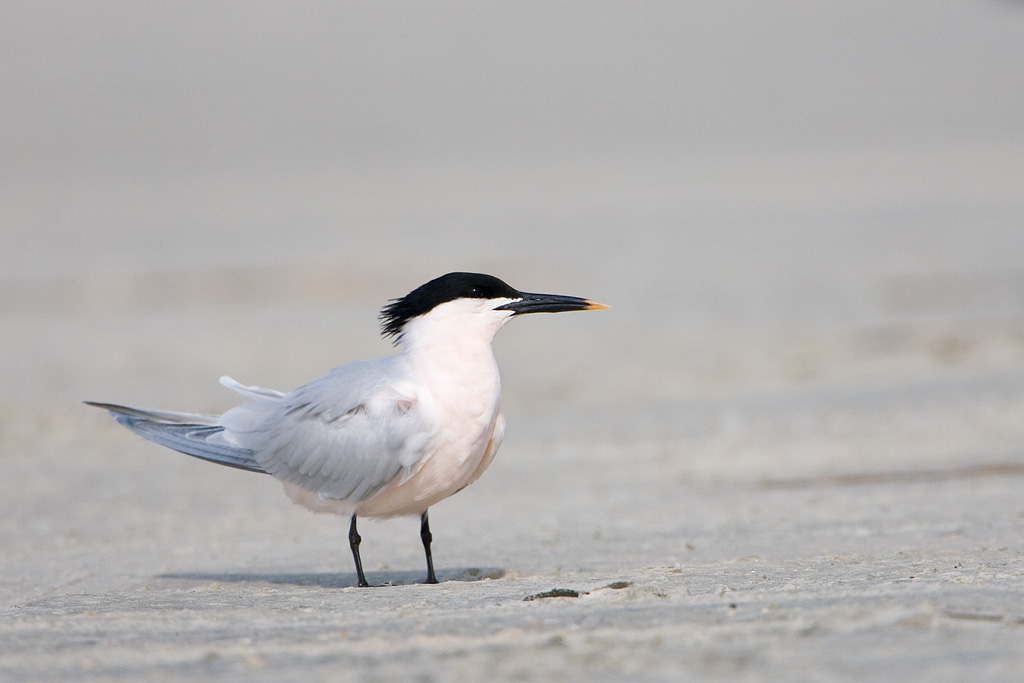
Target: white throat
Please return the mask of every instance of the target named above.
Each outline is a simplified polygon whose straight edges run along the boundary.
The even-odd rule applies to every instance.
[[[476,404],[475,409],[485,408],[479,403],[496,405],[500,395],[500,380],[492,346],[495,335],[513,317],[510,311],[494,311],[495,307],[502,305],[506,300],[458,299],[437,306],[428,313],[410,320],[402,331],[402,346],[404,354],[414,369],[426,382],[437,399],[445,403],[464,402]]]

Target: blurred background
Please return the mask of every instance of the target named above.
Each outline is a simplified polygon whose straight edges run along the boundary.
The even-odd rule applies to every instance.
[[[388,353],[374,316],[386,301],[449,269],[490,271],[522,289],[587,296],[613,305],[609,312],[528,320],[499,337],[512,448],[560,453],[570,464],[604,449],[610,463],[638,457],[680,477],[769,476],[1018,460],[1024,397],[1024,3],[1006,0],[728,3],[718,2],[546,2],[220,2],[216,3],[8,2],[0,26],[0,370],[4,456],[11,460],[133,442],[79,400],[104,400],[181,410],[223,410],[235,400],[215,382],[225,372],[246,383],[290,389],[345,361]]]

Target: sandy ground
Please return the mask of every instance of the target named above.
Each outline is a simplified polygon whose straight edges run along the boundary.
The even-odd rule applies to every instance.
[[[47,46],[66,59],[35,62],[36,79],[3,72],[21,107],[8,109],[0,289],[0,680],[661,681],[1019,681],[1024,675],[1024,106],[1024,16],[1017,3],[867,3],[860,9],[807,11],[800,2],[738,23],[722,9],[653,3],[627,16],[592,14],[571,33],[517,14],[508,20],[548,65],[484,50],[496,28],[475,14],[436,18],[435,31],[453,31],[512,92],[451,73],[459,119],[427,106],[418,118],[382,95],[333,127],[307,119],[279,144],[267,143],[289,109],[275,99],[262,109],[223,84],[257,61],[252,92],[285,92],[314,111],[320,102],[298,77],[312,63],[335,57],[341,83],[353,88],[367,64],[349,59],[378,47],[349,24],[337,49],[308,17],[248,19],[236,35],[227,14],[196,23],[180,16],[76,17],[53,34],[45,10],[22,9],[3,49],[28,54]],[[610,311],[517,319],[497,340],[509,427],[501,453],[480,482],[430,510],[440,585],[426,587],[416,520],[363,523],[363,555],[374,589],[355,588],[345,521],[296,509],[271,478],[220,468],[144,443],[80,400],[105,400],[178,410],[221,411],[233,405],[218,376],[288,390],[343,362],[390,353],[374,319],[384,302],[454,268],[493,272],[523,289],[586,296],[612,304]],[[418,58],[406,73],[388,51],[373,64],[385,94],[416,99],[420,80],[466,61],[410,28],[389,39]],[[265,57],[258,21],[311,48],[311,54]],[[198,64],[163,59],[176,27],[199,27],[185,40]],[[507,114],[515,94],[552,104],[551,120]],[[161,91],[224,95],[225,111],[184,104]],[[365,144],[334,165],[320,158],[350,138]],[[50,106],[62,92],[79,116],[77,129]],[[720,45],[713,88],[698,56]],[[224,123],[249,106],[279,117]],[[605,123],[588,117],[594,103],[610,105]],[[658,91],[659,67],[680,83]],[[569,21],[573,11],[556,2],[553,20]],[[708,39],[708,25],[736,29]]]

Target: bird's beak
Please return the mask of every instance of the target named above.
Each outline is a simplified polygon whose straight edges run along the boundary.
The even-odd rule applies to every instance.
[[[531,293],[522,293],[521,298],[495,308],[494,310],[510,310],[515,315],[540,312],[559,312],[601,309],[609,308],[607,305],[583,298],[568,296]]]

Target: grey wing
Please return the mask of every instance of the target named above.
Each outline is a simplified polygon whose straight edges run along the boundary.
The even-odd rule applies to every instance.
[[[252,451],[227,442],[223,439],[224,428],[216,423],[221,416],[149,410],[107,403],[85,402],[89,405],[108,410],[118,422],[137,434],[151,441],[189,455],[219,464],[255,472],[265,472],[254,460]]]
[[[321,498],[358,502],[409,476],[421,466],[430,453],[435,434],[414,391],[396,378],[395,366],[398,361],[390,358],[351,364],[337,368],[328,375],[285,395],[246,403],[224,414],[221,418],[226,440],[251,451],[262,468],[277,478],[318,494]]]

